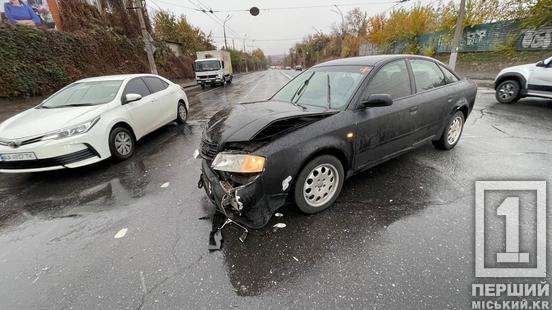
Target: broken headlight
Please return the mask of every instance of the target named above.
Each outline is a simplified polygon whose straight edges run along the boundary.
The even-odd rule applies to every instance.
[[[259,173],[264,171],[265,161],[264,157],[260,156],[245,154],[219,153],[215,158],[212,163],[212,168],[215,170],[231,172],[240,173]]]

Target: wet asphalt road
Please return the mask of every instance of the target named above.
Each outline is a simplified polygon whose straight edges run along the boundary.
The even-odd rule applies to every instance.
[[[132,159],[121,163],[106,162],[83,169],[38,174],[0,175],[0,309],[97,309],[304,308],[423,309],[465,309],[470,307],[471,285],[474,281],[474,181],[488,179],[549,180],[552,173],[552,101],[530,99],[514,105],[500,105],[495,102],[492,91],[480,88],[475,108],[467,122],[463,137],[455,149],[449,152],[438,151],[429,145],[349,179],[335,206],[325,212],[309,216],[299,213],[291,205],[282,208],[283,218],[275,219],[264,229],[250,233],[245,244],[238,241],[240,231],[231,226],[225,229],[223,251],[208,253],[207,243],[211,222],[200,218],[213,214],[211,204],[197,185],[200,162],[191,157],[198,145],[203,124],[214,113],[227,105],[269,97],[295,72],[264,71],[239,77],[229,87],[189,91],[191,110],[189,125],[171,124],[144,138]],[[521,233],[532,230],[531,223],[522,220]],[[286,228],[274,231],[271,226],[280,221],[287,224]],[[487,239],[490,244],[503,244],[499,237]],[[124,238],[114,239],[115,234],[126,227]],[[490,227],[502,225],[496,221],[489,223]]]

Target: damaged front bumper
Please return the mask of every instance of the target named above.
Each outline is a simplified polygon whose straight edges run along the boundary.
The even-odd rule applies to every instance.
[[[213,170],[207,160],[202,160],[202,173],[198,185],[199,188],[204,188],[207,195],[218,210],[230,219],[249,228],[256,229],[264,227],[271,218],[273,213],[285,203],[288,193],[268,194],[265,182],[265,172],[256,176],[249,182],[243,185],[235,186],[228,180],[223,179],[219,172]]]

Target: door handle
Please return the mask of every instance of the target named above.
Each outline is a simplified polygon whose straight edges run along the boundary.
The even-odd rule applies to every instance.
[[[418,106],[413,106],[415,107],[411,107],[409,110],[411,114],[413,114],[417,113],[418,109]]]
[[[447,99],[448,102],[451,103],[452,103],[453,99],[452,96],[448,96]]]

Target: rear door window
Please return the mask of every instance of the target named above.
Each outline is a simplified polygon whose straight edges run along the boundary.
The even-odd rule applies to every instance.
[[[385,65],[377,72],[368,85],[367,91],[369,95],[376,94],[389,94],[394,99],[396,99],[408,96],[412,94],[409,75],[406,63],[403,59],[399,61],[395,61]]]
[[[143,78],[151,92],[151,93],[155,93],[163,90],[167,88],[169,84],[165,82],[158,78],[154,77],[145,77]]]
[[[132,94],[138,94],[142,96],[143,97],[145,97],[151,94],[150,90],[148,88],[144,82],[141,78],[136,78],[130,81],[129,81],[127,85],[126,86],[125,91],[123,95]]]
[[[459,80],[456,76],[456,75],[451,72],[450,70],[443,66],[440,66],[445,76],[445,80],[447,84],[453,83],[458,81]]]
[[[436,63],[430,61],[417,59],[412,59],[414,60],[410,60],[412,68],[414,75],[416,88],[417,92],[421,92],[427,90],[446,85],[445,76]]]

